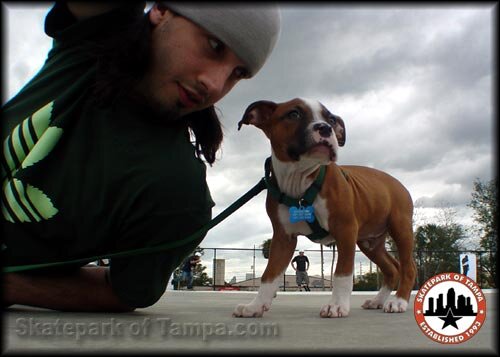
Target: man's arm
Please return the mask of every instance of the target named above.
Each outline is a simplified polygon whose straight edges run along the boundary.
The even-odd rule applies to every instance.
[[[68,8],[73,15],[78,19],[76,20],[82,20],[86,18],[99,15],[112,10],[115,8],[120,6],[120,3],[106,2],[85,2],[68,2],[67,4]]]
[[[4,305],[20,304],[39,307],[62,311],[109,312],[130,312],[136,309],[122,303],[112,290],[106,278],[106,273],[109,268],[103,267],[83,267],[76,272],[68,275],[46,276],[35,276],[18,273],[9,273],[3,275]]]

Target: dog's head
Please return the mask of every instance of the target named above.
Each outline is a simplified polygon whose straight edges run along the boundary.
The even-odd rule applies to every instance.
[[[298,98],[284,103],[276,103],[269,101],[258,101],[249,105],[244,114],[242,119],[238,124],[238,131],[243,124],[251,124],[261,129],[270,140],[273,151],[280,161],[299,161],[304,158],[316,160],[323,165],[336,161],[338,148],[345,144],[346,136],[344,122],[340,117],[329,112],[320,102]]]

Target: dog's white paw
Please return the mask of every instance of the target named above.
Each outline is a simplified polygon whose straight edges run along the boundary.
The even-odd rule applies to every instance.
[[[349,313],[350,308],[348,305],[342,304],[336,304],[330,303],[323,306],[320,311],[320,316],[324,318],[347,317]]]
[[[399,298],[391,299],[389,300],[385,303],[383,308],[384,312],[392,313],[397,312],[399,313],[404,312],[407,310],[408,303],[407,301],[403,299],[398,297]]]
[[[364,302],[361,306],[363,309],[381,309],[383,306],[383,302],[376,298],[372,299],[369,299]]]
[[[265,304],[259,304],[251,303],[247,304],[238,304],[233,312],[233,317],[262,317],[265,311],[268,311],[270,307]]]
[[[382,309],[385,303],[389,297],[392,291],[393,290],[387,287],[388,286],[383,286],[377,294],[377,295],[372,298],[365,301],[364,303],[361,307],[364,309]]]

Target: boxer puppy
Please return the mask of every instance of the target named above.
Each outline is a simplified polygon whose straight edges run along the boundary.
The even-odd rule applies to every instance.
[[[316,178],[322,165],[327,165],[323,184],[312,205],[315,218],[328,235],[317,242],[326,245],[336,244],[338,251],[338,262],[334,273],[331,299],[320,310],[320,317],[347,317],[350,310],[350,297],[353,286],[353,274],[356,245],[372,261],[379,267],[383,274],[383,284],[378,294],[361,305],[365,309],[382,309],[386,312],[406,312],[411,291],[415,281],[416,269],[412,253],[414,247],[412,226],[413,204],[409,193],[399,181],[384,172],[368,167],[335,164],[340,146],[344,146],[346,138],[344,120],[329,112],[320,102],[303,99],[294,99],[284,103],[276,103],[269,101],[253,102],[246,110],[237,130],[244,124],[251,124],[261,129],[270,141],[272,150],[271,161],[271,180],[283,194],[294,199],[300,199]],[[249,304],[239,304],[232,314],[236,317],[261,317],[269,308],[295,250],[298,235],[309,235],[313,231],[306,221],[291,221],[289,208],[267,192],[266,209],[273,228],[273,234],[268,261],[257,296]],[[399,262],[385,250],[385,241],[389,234],[398,248]],[[395,296],[390,297],[392,290],[397,288]]]

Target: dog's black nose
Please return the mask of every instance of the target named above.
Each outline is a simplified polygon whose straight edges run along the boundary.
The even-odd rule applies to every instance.
[[[327,138],[331,136],[333,131],[330,125],[329,125],[325,123],[318,123],[313,126],[313,130],[318,131],[321,137],[323,137]]]

